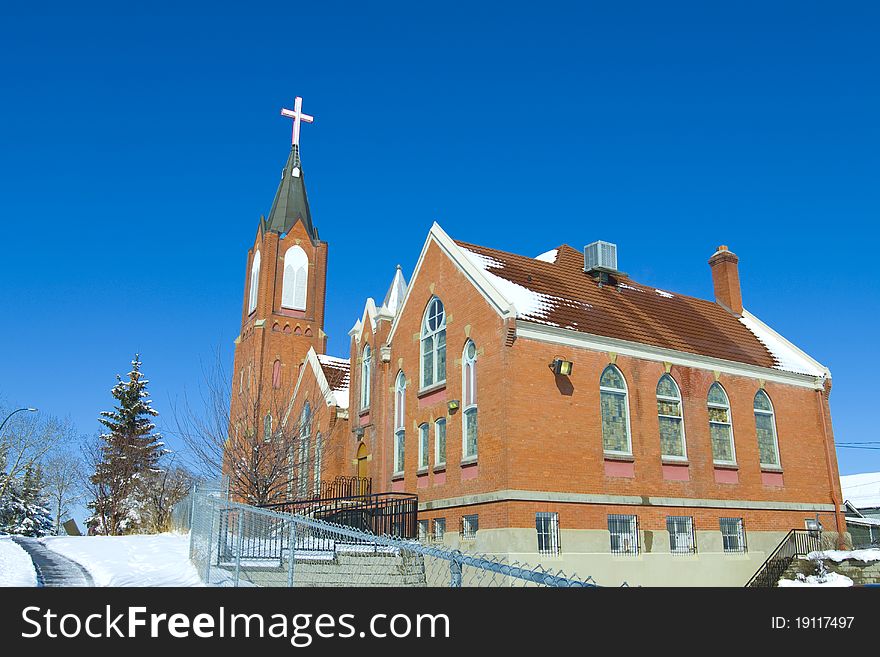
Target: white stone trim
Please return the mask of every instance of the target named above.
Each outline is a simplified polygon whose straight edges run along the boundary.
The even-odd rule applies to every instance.
[[[419,510],[424,511],[499,502],[521,501],[555,503],[595,504],[641,506],[710,508],[818,512],[834,512],[834,504],[799,502],[691,498],[658,497],[556,492],[521,490],[500,490],[492,492],[428,501],[419,503]]]
[[[408,285],[407,291],[395,317],[387,341],[390,345],[394,337],[405,307],[411,296],[415,281],[419,274],[425,257],[430,244],[435,243],[471,282],[501,317],[516,317],[516,309],[491,283],[482,270],[471,261],[449,235],[445,233],[438,223],[434,222],[425,241],[415,268]]]
[[[662,363],[666,362],[685,367],[721,372],[734,375],[814,389],[823,389],[823,378],[752,365],[706,356],[608,337],[585,333],[523,320],[516,320],[516,338],[539,341],[602,352],[609,352]]]

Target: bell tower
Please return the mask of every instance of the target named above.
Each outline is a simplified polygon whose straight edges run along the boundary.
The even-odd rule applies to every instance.
[[[292,145],[268,217],[260,217],[254,241],[247,254],[240,333],[235,342],[230,418],[231,432],[241,424],[260,427],[253,419],[260,418],[269,425],[284,420],[285,405],[291,398],[299,368],[311,346],[319,353],[325,353],[326,341],[324,322],[328,244],[320,239],[311,215],[300,152],[299,137],[300,121],[312,123],[314,117],[301,113],[302,99],[297,96],[293,110],[282,109],[283,115],[294,119]]]

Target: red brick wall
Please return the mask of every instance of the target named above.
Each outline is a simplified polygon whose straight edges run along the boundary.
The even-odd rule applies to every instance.
[[[298,222],[282,240],[278,233],[268,232],[262,235],[258,230],[253,247],[248,252],[244,281],[244,297],[242,309],[242,328],[235,351],[233,370],[233,390],[237,391],[242,370],[247,380],[247,367],[252,367],[255,390],[271,390],[274,361],[281,360],[283,387],[292,391],[301,364],[309,348],[313,346],[318,353],[325,353],[326,338],[323,329],[326,286],[327,243],[312,244],[301,222]],[[309,260],[309,274],[306,312],[281,309],[284,252],[295,243],[303,248]],[[257,306],[253,313],[247,314],[250,273],[254,255],[258,249],[261,254],[261,260]],[[258,320],[266,320],[262,326],[257,326]]]
[[[783,487],[762,484],[752,400],[762,383],[757,379],[720,373],[718,378],[730,398],[736,456],[738,484],[722,484],[715,481],[708,427],[707,392],[716,377],[713,371],[672,366],[670,372],[681,388],[687,446],[689,481],[666,481],[662,475],[655,385],[666,370],[663,363],[521,339],[506,347],[506,323],[434,243],[428,249],[396,328],[390,362],[373,367],[387,397],[380,407],[376,386],[369,418],[376,429],[381,468],[373,470],[374,490],[392,489],[392,387],[399,368],[407,377],[406,463],[404,480],[395,484],[427,501],[506,489],[642,496],[831,504],[840,497],[834,450],[826,450],[821,416],[828,411],[815,390],[767,381],[764,387],[775,407]],[[447,465],[444,484],[430,471],[426,488],[419,486],[417,474],[418,425],[446,414],[446,401],[461,398],[461,351],[468,336],[479,348],[477,383],[480,425],[478,476],[464,480],[461,459],[462,424],[460,411],[447,417]],[[606,476],[599,407],[599,376],[614,358],[628,385],[634,478]],[[425,307],[433,293],[443,300],[447,316],[447,382],[445,391],[419,399],[419,332]],[[491,505],[491,517],[481,518],[481,526],[534,526],[534,510],[549,510],[513,503]],[[743,511],[729,514],[746,517],[750,527],[778,529],[801,527],[809,512]],[[568,505],[573,521],[604,529],[608,507]],[[575,362],[572,376],[559,382],[547,365],[559,355]],[[691,513],[711,529],[717,529],[718,509],[696,509]],[[358,405],[356,375],[352,376],[352,408]],[[681,512],[665,510],[655,518],[665,528],[665,516]],[[433,428],[431,429],[430,462],[433,467]],[[362,346],[362,340],[352,354],[354,364]],[[424,516],[451,516],[439,510]],[[524,514],[512,509],[529,508]]]

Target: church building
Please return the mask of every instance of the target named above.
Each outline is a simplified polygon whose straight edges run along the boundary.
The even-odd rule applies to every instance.
[[[308,457],[287,492],[300,500],[318,496],[328,483],[349,478],[365,491],[418,495],[418,539],[592,577],[601,585],[744,585],[788,533],[818,519],[831,541],[845,541],[845,526],[828,399],[831,388],[830,371],[750,313],[744,306],[736,255],[722,245],[707,259],[716,297],[708,301],[640,284],[619,269],[616,245],[597,241],[582,249],[561,244],[536,256],[509,253],[448,235],[437,223],[430,227],[409,280],[389,262],[390,284],[380,305],[369,297],[350,331],[349,354],[327,356],[323,328],[328,244],[319,238],[310,213],[298,144],[300,102],[297,98],[293,146],[268,219],[261,220],[247,259],[241,335],[237,338],[233,387],[272,391],[282,399],[267,423],[293,426]]]

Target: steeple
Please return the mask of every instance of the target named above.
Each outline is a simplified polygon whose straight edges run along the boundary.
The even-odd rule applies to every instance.
[[[391,284],[383,302],[383,307],[387,309],[392,315],[395,315],[407,291],[407,283],[402,273],[400,265],[397,265],[395,274]]]
[[[287,162],[283,170],[280,182],[268,217],[266,221],[267,230],[278,232],[283,234],[288,232],[294,226],[297,221],[302,221],[312,241],[318,241],[318,233],[312,222],[302,168],[298,144],[293,144]]]

